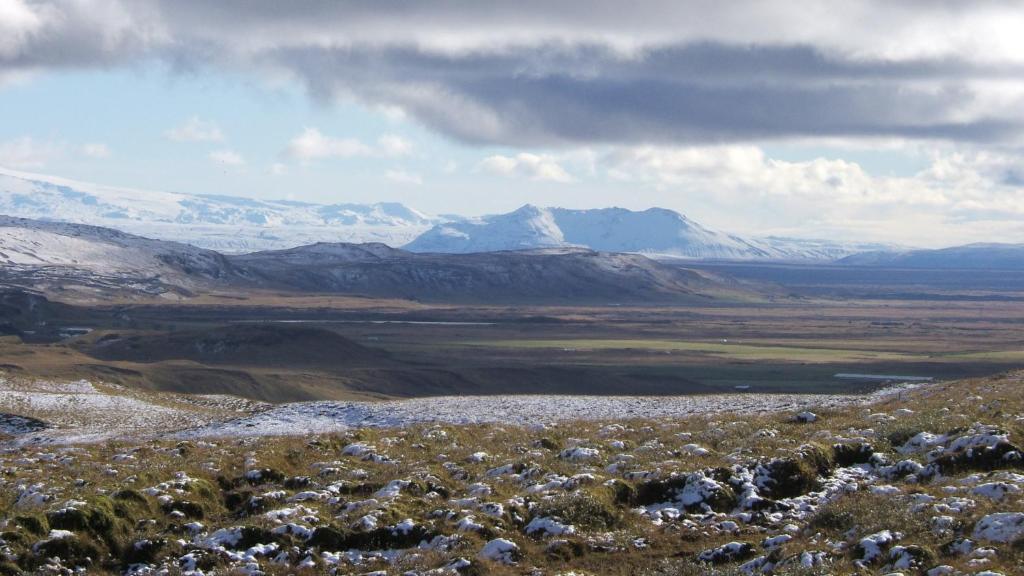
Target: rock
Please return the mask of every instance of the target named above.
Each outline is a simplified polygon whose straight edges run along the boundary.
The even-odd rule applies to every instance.
[[[812,423],[818,420],[818,416],[814,413],[809,411],[804,411],[797,414],[795,418],[796,421],[802,423]]]
[[[973,533],[974,538],[996,542],[1012,542],[1024,537],[1024,513],[1018,512],[999,512],[982,517],[976,524]]]
[[[734,562],[747,559],[753,556],[755,552],[755,548],[751,543],[731,542],[721,546],[704,551],[698,556],[698,560],[714,564],[720,564]]]
[[[490,541],[482,548],[478,555],[480,558],[503,564],[511,565],[515,563],[521,555],[519,548],[515,543],[505,539],[498,538]]]

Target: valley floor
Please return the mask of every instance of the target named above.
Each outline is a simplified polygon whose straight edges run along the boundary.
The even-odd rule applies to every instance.
[[[58,384],[8,380],[0,393],[1,411],[22,410],[20,419],[0,419],[11,433],[0,454],[0,573],[181,574],[753,574],[1019,574],[1024,561],[1024,421],[1023,372],[989,378],[924,384],[896,392],[857,397],[723,396],[705,400],[548,397],[420,400],[376,404],[376,412],[356,403],[302,403],[273,407],[209,396],[190,399],[81,383]],[[109,436],[97,443],[100,421],[88,423],[90,413],[100,414],[110,409]],[[59,413],[68,414],[58,429],[39,429],[40,421]],[[480,417],[451,418],[478,402]],[[151,412],[157,420],[132,422],[130,412]],[[59,437],[79,425],[89,433]],[[334,430],[321,425],[330,419],[345,423]]]

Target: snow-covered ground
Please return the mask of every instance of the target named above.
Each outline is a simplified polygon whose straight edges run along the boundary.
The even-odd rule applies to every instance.
[[[377,402],[305,402],[280,405],[247,417],[215,423],[180,433],[183,437],[309,434],[324,433],[359,427],[395,427],[428,422],[451,424],[502,423],[516,425],[529,425],[571,420],[603,420],[637,418],[657,419],[727,412],[758,414],[786,411],[798,412],[810,408],[838,408],[861,403],[873,396],[862,395],[728,394],[661,397],[529,395],[517,396],[453,396]]]
[[[45,422],[48,427],[29,426],[8,416],[0,420],[9,421],[11,425],[0,427],[0,433],[14,434],[18,443],[53,443],[66,444],[103,441],[114,438],[147,437],[185,428],[209,424],[218,412],[173,401],[162,403],[159,396],[133,393],[123,388],[109,385],[97,386],[85,381],[69,382],[27,381],[22,383],[0,378],[0,413],[31,417]]]
[[[871,395],[726,394],[663,397],[530,395],[518,396],[451,396],[388,401],[337,402],[331,401],[289,403],[274,406],[226,396],[190,396],[137,392],[119,386],[86,382],[13,381],[0,378],[0,414],[27,416],[47,422],[47,429],[11,426],[5,433],[18,435],[18,443],[70,443],[103,441],[115,438],[135,439],[171,435],[181,438],[243,436],[312,435],[362,427],[397,427],[430,422],[449,424],[500,423],[531,426],[570,420],[602,420],[640,418],[659,419],[728,412],[759,414],[787,411],[795,413],[812,409],[834,409],[859,404],[881,394],[889,394],[898,388],[889,388]]]

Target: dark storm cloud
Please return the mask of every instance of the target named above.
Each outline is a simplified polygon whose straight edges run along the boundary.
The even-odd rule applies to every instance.
[[[370,50],[293,49],[274,53],[271,57],[306,80],[313,93],[325,98],[348,93],[365,100],[400,105],[429,126],[460,139],[477,142],[523,144],[728,141],[796,136],[891,136],[979,141],[998,140],[1014,135],[1020,128],[1018,120],[980,116],[967,121],[953,119],[954,112],[974,104],[976,95],[963,81],[972,78],[1003,78],[1015,72],[1009,69],[975,67],[962,62],[926,61],[897,63],[834,61],[807,47],[757,48],[702,44],[664,47],[626,60],[599,47],[539,47],[510,54],[445,56],[408,49]],[[485,114],[492,122],[480,122],[479,114]],[[467,113],[467,104],[478,113]]]
[[[995,1],[972,4],[911,2],[787,3],[646,2],[628,8],[620,2],[391,2],[234,2],[152,1],[36,2],[0,0],[10,4],[6,44],[0,39],[0,71],[124,65],[148,59],[167,61],[176,67],[228,67],[289,74],[303,82],[313,96],[327,103],[344,96],[368,103],[400,106],[425,125],[461,141],[515,145],[720,142],[789,137],[892,137],[991,142],[1019,136],[1022,67],[1012,50],[979,58],[977,50],[942,44],[946,27],[976,19],[1020,16],[1011,5]],[[935,38],[909,50],[899,36],[906,32],[919,41],[924,30]]]

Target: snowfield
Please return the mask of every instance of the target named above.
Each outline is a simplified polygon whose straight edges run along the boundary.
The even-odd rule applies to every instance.
[[[302,402],[272,405],[221,396],[189,396],[134,392],[119,386],[86,382],[17,381],[0,378],[0,412],[35,417],[51,425],[46,429],[19,436],[20,443],[73,443],[171,435],[180,438],[316,435],[366,427],[400,427],[428,423],[463,425],[498,423],[525,426],[540,426],[569,420],[660,419],[727,413],[754,415],[783,412],[802,413],[809,409],[841,409],[914,387],[888,388],[870,395],[774,395],[740,394],[661,397],[536,395],[435,397],[388,401]]]
[[[784,411],[801,411],[809,407],[838,408],[862,403],[871,396],[730,394],[659,397],[533,395],[525,396],[476,396],[442,397],[376,402],[308,402],[279,405],[254,415],[225,422],[218,422],[179,433],[180,437],[301,435],[327,433],[362,427],[398,427],[424,423],[467,424],[501,423],[525,426],[572,420],[603,420],[637,418],[661,419],[729,412],[745,414],[763,414]]]
[[[254,403],[233,399],[210,397],[204,402],[202,396],[193,401],[138,393],[113,385],[95,385],[86,381],[71,382],[21,381],[0,378],[0,432],[14,435],[16,444],[70,444],[105,441],[118,438],[152,437],[186,428],[206,425],[214,421],[222,413],[230,413],[226,407],[239,403],[249,406]],[[35,424],[17,421],[3,413],[28,416],[41,422]],[[213,409],[203,404],[213,405]]]

